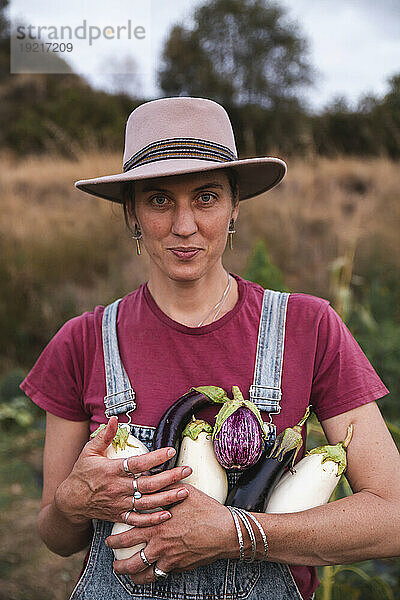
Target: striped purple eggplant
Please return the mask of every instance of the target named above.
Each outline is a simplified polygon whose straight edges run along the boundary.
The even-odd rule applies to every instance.
[[[219,462],[225,469],[245,469],[255,464],[260,458],[264,448],[265,432],[260,412],[253,402],[244,399],[238,387],[233,385],[233,400],[226,400],[216,418],[216,422],[213,433],[214,449]]]

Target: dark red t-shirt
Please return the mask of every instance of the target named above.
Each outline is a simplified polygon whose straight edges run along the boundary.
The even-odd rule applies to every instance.
[[[199,328],[192,328],[173,321],[160,310],[145,284],[123,298],[119,306],[117,328],[121,358],[136,394],[137,408],[132,415],[132,421],[139,425],[156,426],[167,407],[192,387],[207,385],[219,386],[230,392],[232,385],[238,385],[246,398],[253,378],[258,330],[263,294],[260,286],[234,275],[238,283],[239,298],[234,308],[215,322]],[[319,421],[324,420],[384,396],[388,391],[344,323],[326,300],[306,294],[292,293],[288,301],[283,365],[281,413],[272,418],[279,431],[298,422],[304,413],[306,406],[311,403]],[[48,344],[21,386],[25,393],[39,406],[53,414],[69,420],[90,420],[91,432],[106,421],[103,400],[106,393],[101,330],[104,306],[97,306],[93,312],[87,312],[67,322]],[[290,569],[304,598],[309,598],[317,584],[315,569],[296,565]],[[211,407],[198,412],[197,416],[213,424],[218,407]]]

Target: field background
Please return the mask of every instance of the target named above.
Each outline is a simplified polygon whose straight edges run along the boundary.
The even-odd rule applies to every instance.
[[[8,154],[3,155],[0,182],[3,209],[0,221],[2,298],[0,304],[1,349],[0,354],[1,394],[17,406],[22,422],[17,422],[10,414],[0,413],[3,431],[0,449],[1,516],[0,521],[0,599],[5,600],[63,600],[72,588],[81,568],[82,554],[66,559],[51,554],[37,538],[35,521],[39,503],[41,476],[41,448],[44,426],[41,412],[33,410],[20,396],[17,385],[44,345],[66,319],[129,292],[146,279],[147,257],[136,257],[133,243],[124,224],[120,207],[77,191],[73,186],[73,180],[95,174],[119,172],[120,155],[98,152],[80,156],[74,161],[52,157],[26,158],[16,164]],[[242,203],[233,250],[225,252],[225,264],[230,270],[246,276],[250,267],[270,276],[272,265],[277,269],[286,288],[327,298],[351,318],[353,304],[364,298],[358,291],[370,291],[375,281],[398,275],[400,256],[400,185],[399,164],[385,159],[360,160],[356,158],[325,159],[316,157],[310,160],[291,159],[287,177],[278,187],[265,195]],[[382,573],[394,592],[398,587],[397,562],[380,560],[379,567],[369,565],[370,574]],[[390,395],[380,403],[385,415],[395,426],[399,415],[396,399]],[[391,356],[382,356],[378,365],[374,359],[376,350],[367,337],[363,348],[378,369]],[[264,241],[267,251],[255,260],[252,253],[258,241]],[[383,368],[381,375],[391,388]],[[388,287],[386,295],[397,292]],[[366,307],[372,319],[371,304]]]

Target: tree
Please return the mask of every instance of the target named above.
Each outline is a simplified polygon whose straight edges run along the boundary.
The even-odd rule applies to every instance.
[[[242,105],[255,104],[273,109],[296,96],[300,88],[311,81],[311,69],[307,60],[307,43],[300,35],[296,25],[287,21],[284,9],[269,1],[255,0],[216,0],[203,5],[194,12],[193,28],[177,25],[172,29],[163,51],[164,64],[159,73],[159,84],[166,95],[200,95],[210,97],[225,105]]]
[[[373,113],[374,121],[382,139],[382,145],[387,155],[393,159],[399,159],[400,155],[400,74],[396,74],[388,80],[389,86],[389,91],[377,105]]]

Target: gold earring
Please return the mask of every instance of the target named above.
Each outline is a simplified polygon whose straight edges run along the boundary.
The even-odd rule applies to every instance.
[[[228,232],[229,247],[232,251],[233,247],[233,236],[236,232],[235,227],[235,222],[233,218],[232,218],[230,222]]]
[[[142,237],[142,234],[137,224],[135,224],[135,231],[132,237],[136,242],[136,253],[139,257],[141,254],[141,243],[140,241]]]

